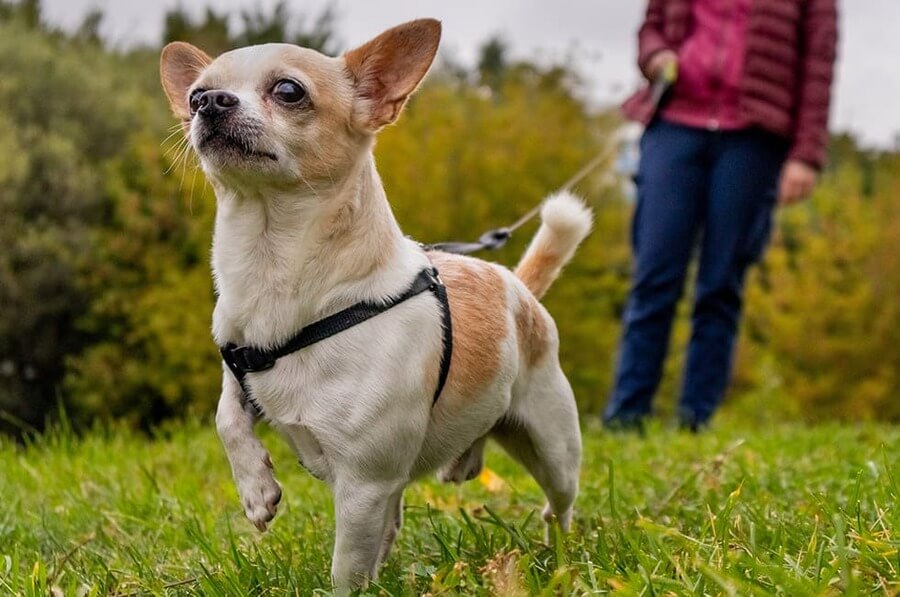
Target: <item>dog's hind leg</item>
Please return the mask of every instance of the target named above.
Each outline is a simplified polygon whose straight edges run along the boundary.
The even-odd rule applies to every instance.
[[[437,475],[439,480],[444,483],[449,483],[460,484],[476,477],[482,472],[484,458],[483,453],[487,435],[478,439],[455,460],[440,469]]]
[[[543,489],[548,499],[543,516],[549,527],[555,517],[563,531],[568,531],[572,520],[574,503],[577,495],[581,455],[581,439],[577,411],[572,390],[557,362],[548,363],[539,371],[533,372],[514,401],[510,412],[492,431],[492,435],[512,457],[524,465]]]

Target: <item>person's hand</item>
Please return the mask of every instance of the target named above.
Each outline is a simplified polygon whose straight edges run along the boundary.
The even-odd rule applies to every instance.
[[[808,198],[816,186],[818,178],[818,172],[813,168],[802,161],[794,160],[788,160],[783,168],[779,184],[778,202],[780,206],[787,206],[792,205]]]
[[[669,64],[678,62],[678,56],[673,50],[662,50],[652,55],[647,64],[646,71],[648,78],[652,81],[658,77]]]

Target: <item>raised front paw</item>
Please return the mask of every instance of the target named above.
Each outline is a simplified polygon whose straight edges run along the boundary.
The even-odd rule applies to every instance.
[[[239,493],[246,516],[260,532],[266,532],[267,524],[275,517],[278,505],[282,496],[282,491],[280,486],[273,476],[270,460],[267,455],[262,465],[251,472],[246,472],[236,479]]]

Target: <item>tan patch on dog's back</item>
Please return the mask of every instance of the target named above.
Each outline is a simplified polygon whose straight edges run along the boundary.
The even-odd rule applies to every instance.
[[[453,351],[447,385],[453,394],[466,398],[474,397],[493,381],[499,368],[501,344],[508,334],[507,315],[507,289],[501,274],[491,265],[474,259],[441,253],[432,253],[431,257],[447,289],[452,318],[453,334]]]
[[[545,356],[549,348],[550,342],[549,329],[545,315],[536,299],[531,294],[523,296],[515,315],[518,345],[527,365],[532,368]]]

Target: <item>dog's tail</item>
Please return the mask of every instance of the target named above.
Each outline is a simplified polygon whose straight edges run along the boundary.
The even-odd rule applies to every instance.
[[[542,224],[516,269],[515,274],[538,299],[545,294],[564,266],[573,256],[577,247],[591,230],[593,216],[591,211],[581,199],[568,192],[561,192],[548,198],[541,209]]]

